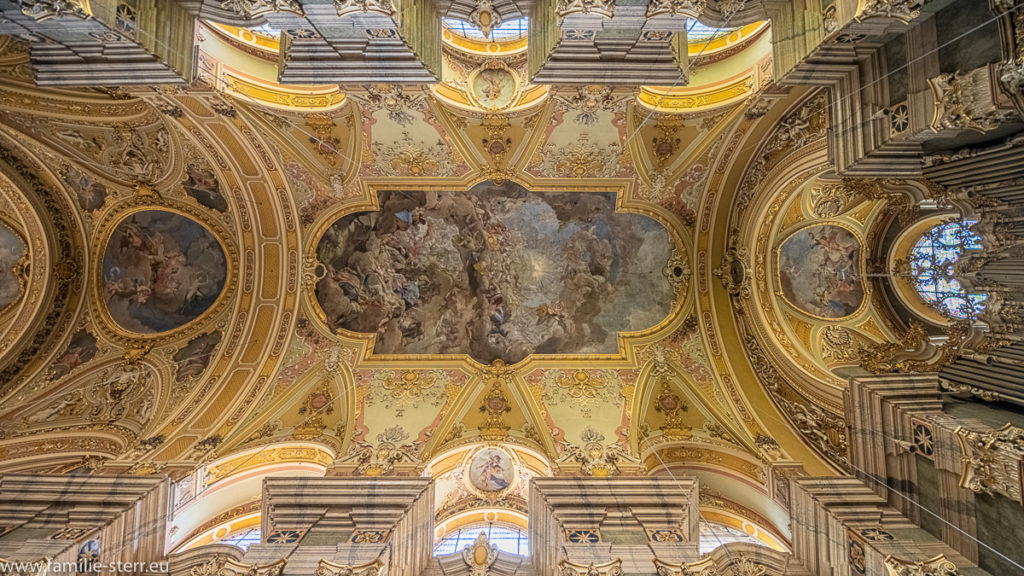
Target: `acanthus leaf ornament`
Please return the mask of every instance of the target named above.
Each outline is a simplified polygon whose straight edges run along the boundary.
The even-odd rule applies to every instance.
[[[21,6],[22,13],[38,21],[42,21],[56,17],[71,16],[83,19],[89,19],[92,17],[83,4],[82,0],[23,0],[19,3]]]
[[[595,14],[609,18],[613,18],[615,1],[613,0],[558,0],[556,11],[559,18],[563,18],[575,14]]]
[[[893,18],[908,23],[922,14],[920,10],[929,0],[866,0],[860,9],[856,18],[859,21],[877,17]]]
[[[717,7],[723,18],[727,21],[731,21],[739,12],[745,8],[746,0],[719,0]]]
[[[302,16],[306,15],[300,3],[296,0],[222,0],[221,7],[226,10],[229,10],[248,19],[274,12],[287,12]]]
[[[563,95],[555,94],[554,99],[558,110],[576,113],[574,120],[575,124],[590,126],[598,121],[602,112],[614,112],[622,102],[626,101],[627,97],[613,95],[613,88],[609,86],[582,86],[577,88],[576,95]]]
[[[980,494],[1000,494],[1018,502],[1022,502],[1021,473],[1021,464],[1024,460],[1024,430],[1008,423],[1001,428],[985,432],[969,430],[961,426],[955,430],[962,452],[962,469],[959,485]]]
[[[383,14],[387,16],[394,14],[394,10],[390,0],[334,0],[335,8],[339,17],[343,17],[351,14],[358,13],[373,12]]]
[[[684,16],[691,19],[697,19],[702,13],[707,4],[707,0],[651,0],[647,7],[646,18],[652,18],[660,16]]]
[[[943,555],[939,555],[927,560],[920,561],[902,560],[889,554],[884,561],[889,576],[959,576],[958,567]]]
[[[935,98],[933,119],[930,128],[937,133],[944,129],[967,130],[983,133],[996,129],[1003,122],[1011,119],[1012,113],[997,109],[989,90],[988,68],[980,68],[968,73],[945,73],[927,80]]]

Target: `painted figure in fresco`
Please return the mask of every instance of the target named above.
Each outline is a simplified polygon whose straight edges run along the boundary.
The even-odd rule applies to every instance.
[[[515,362],[532,353],[616,353],[618,332],[645,329],[658,323],[668,314],[673,298],[672,288],[661,272],[673,249],[666,231],[657,222],[640,215],[614,213],[615,195],[530,193],[509,181],[500,186],[485,182],[468,193],[382,192],[379,211],[346,215],[329,228],[318,244],[318,258],[328,272],[316,287],[317,298],[331,329],[376,334],[375,354],[470,354],[479,360]]]
[[[187,171],[187,180],[182,184],[187,194],[205,207],[222,212],[227,211],[228,207],[226,200],[220,192],[217,179],[213,171],[209,169],[189,165]]]
[[[63,181],[75,192],[80,208],[88,212],[92,212],[100,208],[104,205],[108,192],[105,185],[79,172],[75,168],[62,171]]]
[[[76,368],[94,358],[97,353],[97,339],[91,334],[83,330],[78,332],[72,337],[67,349],[55,360],[50,370],[50,377],[55,380],[59,379],[68,374]]]
[[[784,242],[780,252],[780,278],[783,294],[790,303],[804,311],[819,317],[830,318],[841,318],[851,315],[859,309],[864,297],[859,271],[860,243],[850,231],[836,225],[820,225],[800,230]]]
[[[213,352],[223,337],[219,330],[196,337],[178,351],[173,357],[176,364],[175,381],[182,382],[193,379],[201,375],[209,365]]]
[[[501,461],[501,456],[498,454],[491,454],[480,467],[480,477],[481,488],[488,491],[501,491],[508,487],[509,482],[503,477],[506,473]]]
[[[226,263],[223,250],[215,238],[198,223],[178,214],[156,210],[134,213],[118,225],[109,241],[104,258],[104,291],[111,317],[126,330],[142,333],[162,332],[176,328],[196,318],[211,306],[223,288],[226,277]]]

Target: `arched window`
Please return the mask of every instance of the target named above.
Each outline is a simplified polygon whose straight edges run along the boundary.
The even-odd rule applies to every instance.
[[[269,24],[262,24],[262,25],[250,28],[248,29],[255,33],[271,39],[279,40],[281,35],[281,30],[270,26]]]
[[[719,28],[708,26],[698,21],[694,21],[687,24],[687,43],[705,42],[711,39],[719,38],[730,34],[734,31],[739,29],[739,27]]]
[[[981,248],[981,237],[969,229],[973,221],[952,221],[938,225],[923,234],[912,250],[910,257],[910,270],[914,286],[923,299],[943,314],[958,318],[975,318],[984,308],[985,295],[967,294],[960,283],[953,277],[953,266],[965,250]]]
[[[744,542],[764,546],[764,543],[752,536],[746,533],[731,527],[716,523],[706,522],[700,522],[699,550],[702,555],[707,554],[720,546],[733,542]]]
[[[465,525],[446,535],[442,539],[434,548],[434,557],[458,552],[475,541],[481,531],[486,533],[490,544],[496,545],[500,551],[523,556],[529,555],[528,537],[525,531],[518,527],[510,524],[488,522],[486,523],[476,523]]]
[[[492,29],[490,41],[501,42],[517,40],[525,37],[528,32],[528,20],[525,16],[517,19],[504,21]],[[463,20],[452,18],[442,18],[443,25],[454,33],[472,40],[487,41],[482,31],[471,23]]]
[[[253,544],[261,542],[261,529],[258,526],[250,528],[241,530],[231,534],[218,542],[220,544],[225,544],[235,546],[245,551]]]

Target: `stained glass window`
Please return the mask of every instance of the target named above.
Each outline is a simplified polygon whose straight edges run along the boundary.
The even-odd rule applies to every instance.
[[[491,30],[491,40],[498,42],[517,40],[526,36],[528,32],[528,21],[526,17],[505,21]],[[454,33],[470,39],[484,41],[488,40],[478,28],[469,22],[453,18],[442,18],[443,25]]]
[[[488,535],[489,543],[497,546],[500,551],[523,556],[528,555],[528,537],[525,531],[515,526],[497,523],[476,523],[461,527],[454,532],[446,535],[435,547],[434,556],[444,555],[459,552],[476,540],[481,531]]]
[[[238,531],[221,540],[219,543],[235,546],[243,550],[246,550],[253,544],[259,543],[261,539],[261,532],[259,526],[247,529]]]
[[[975,318],[984,308],[985,295],[967,294],[960,283],[953,276],[953,266],[965,250],[981,248],[981,237],[970,229],[974,221],[952,221],[934,227],[923,235],[911,251],[910,268],[914,284],[919,294],[930,304],[943,314],[959,318]]]

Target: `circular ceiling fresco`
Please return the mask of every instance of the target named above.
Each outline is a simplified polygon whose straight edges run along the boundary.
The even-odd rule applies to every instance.
[[[615,193],[534,193],[508,181],[500,185],[486,181],[467,193],[409,192],[380,192],[379,211],[349,214],[334,222],[319,241],[316,255],[327,271],[315,294],[330,329],[376,334],[375,354],[468,354],[485,363],[500,359],[511,364],[531,354],[618,353],[617,333],[645,330],[666,319],[672,308],[676,292],[664,272],[673,250],[673,241],[663,225],[644,215],[615,212]]]
[[[146,210],[131,214],[116,226],[106,247],[103,261],[101,295],[113,320],[126,331],[143,334],[166,332],[180,327],[196,319],[212,306],[224,288],[227,272],[224,249],[210,231],[199,223],[178,213],[161,210]]]

